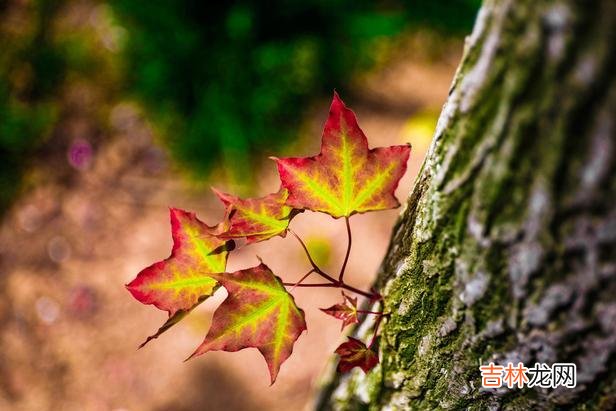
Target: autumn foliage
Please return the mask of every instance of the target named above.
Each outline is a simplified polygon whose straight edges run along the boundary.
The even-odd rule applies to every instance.
[[[213,190],[225,207],[225,217],[219,225],[211,228],[199,220],[194,213],[172,208],[170,212],[173,246],[170,257],[143,269],[126,287],[137,300],[168,312],[169,318],[158,331],[147,339],[142,346],[174,325],[222,286],[227,290],[228,296],[214,313],[211,327],[202,343],[189,358],[214,350],[235,351],[250,347],[257,348],[265,358],[273,384],[283,362],[291,355],[294,344],[306,327],[304,312],[296,304],[291,292],[296,287],[336,287],[342,289],[343,302],[321,310],[342,321],[342,327],[356,323],[360,314],[378,316],[374,334],[368,345],[352,337],[335,351],[340,357],[338,371],[345,372],[357,366],[366,373],[378,363],[378,356],[372,349],[380,322],[386,313],[358,310],[357,298],[349,296],[346,291],[374,300],[380,299],[378,292],[358,290],[344,282],[344,275],[352,244],[349,219],[353,214],[395,208],[400,204],[393,194],[405,170],[411,147],[406,145],[369,149],[367,138],[359,127],[354,113],[346,107],[335,92],[329,114],[324,128],[320,154],[311,157],[275,158],[282,185],[277,192],[259,198],[245,199]],[[264,263],[232,273],[226,272],[227,256],[236,246],[236,240],[244,239],[243,245],[266,240],[276,236],[286,237],[287,232],[291,233],[305,250],[312,269],[296,283],[284,283]],[[288,228],[291,220],[305,209],[325,213],[335,218],[344,217],[348,235],[348,246],[344,261],[337,277],[323,271],[314,261],[300,237]],[[325,279],[323,283],[303,283],[309,275],[317,275]]]

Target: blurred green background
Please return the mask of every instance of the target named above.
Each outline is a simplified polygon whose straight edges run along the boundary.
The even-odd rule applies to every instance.
[[[372,68],[398,38],[416,30],[429,30],[444,38],[461,35],[470,31],[480,0],[451,0],[443,3],[430,0],[396,0],[382,1],[336,0],[206,2],[194,0],[161,0],[157,1],[115,0],[100,3],[90,26],[62,31],[62,23],[70,20],[74,2],[58,0],[13,1],[1,0],[0,53],[0,212],[5,209],[24,184],[24,176],[33,159],[45,158],[45,153],[64,147],[57,134],[57,123],[71,112],[60,96],[68,83],[89,80],[103,83],[116,100],[130,99],[139,102],[157,131],[161,144],[171,152],[176,164],[194,176],[201,176],[217,164],[225,166],[236,181],[250,179],[252,165],[257,155],[273,154],[295,137],[303,112],[315,99],[330,95],[333,88],[350,94],[353,76]],[[101,48],[91,39],[94,34],[101,36],[105,47]]]

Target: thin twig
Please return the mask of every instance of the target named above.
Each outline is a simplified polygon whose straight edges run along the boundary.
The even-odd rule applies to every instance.
[[[286,283],[282,283],[286,286],[291,286],[303,288],[306,287],[338,287],[338,285],[334,283],[310,283],[306,284]]]
[[[341,284],[336,281],[332,281],[334,282],[322,283],[297,284],[297,287],[303,288],[304,287],[319,287],[338,288],[342,288],[370,299],[373,300],[378,296],[375,294],[363,291],[347,284]],[[295,286],[295,283],[282,283],[286,286]]]
[[[355,311],[360,314],[370,314],[379,315],[383,315],[383,312],[379,311],[379,312],[376,311],[360,310]]]
[[[325,272],[316,264],[303,240],[293,230],[289,229],[289,231],[298,241],[302,247],[314,271],[330,283],[314,284],[299,284],[298,287],[331,287],[342,288],[363,296],[372,300],[377,300],[381,298],[377,293],[363,291],[347,284],[342,281],[334,279],[334,278]],[[351,239],[350,235],[350,226],[347,218],[347,227],[349,238],[349,245],[341,274],[344,274],[344,269],[348,260],[350,252]],[[285,285],[292,285],[294,284],[289,284],[285,283]]]
[[[368,348],[371,348],[376,340],[380,324],[383,317],[383,316],[382,312],[377,318],[375,325],[374,333],[372,338],[368,346]]]
[[[312,269],[307,273],[296,283],[295,283],[289,291],[290,292],[292,292],[296,287],[300,286],[303,281],[311,274],[314,273],[314,269]]]
[[[347,290],[363,296],[372,300],[378,299],[378,297],[376,294],[364,291],[361,290],[344,283],[336,283],[339,288],[343,288]]]
[[[348,261],[350,254],[352,243],[352,238],[350,225],[349,216],[345,217],[345,222],[347,231],[348,243],[345,258],[340,271],[338,281],[343,284],[343,279]]]
[[[324,278],[333,283],[338,283],[334,278],[330,276],[322,270],[320,268],[314,261],[307,247],[303,241],[299,236],[299,235],[292,230],[289,230],[299,242],[305,252],[307,257],[315,272],[320,275]]]

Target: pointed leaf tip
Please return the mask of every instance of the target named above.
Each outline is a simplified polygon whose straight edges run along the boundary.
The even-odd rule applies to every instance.
[[[157,330],[155,334],[148,336],[146,340],[139,345],[138,349],[140,349],[147,345],[149,342],[157,338],[166,331],[179,322],[193,310],[181,310],[176,312],[168,318],[166,322]]]
[[[355,116],[353,111],[347,108],[346,104],[344,102],[335,90],[330,107],[330,111],[329,116],[336,115],[338,116],[351,114],[354,118]]]

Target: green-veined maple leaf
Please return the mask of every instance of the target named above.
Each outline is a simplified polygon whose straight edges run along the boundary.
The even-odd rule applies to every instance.
[[[353,298],[347,295],[342,290],[343,302],[324,309],[319,309],[329,315],[341,320],[342,320],[342,325],[341,330],[343,330],[345,326],[359,322],[358,318],[357,305],[357,298]]]
[[[155,263],[141,271],[133,281],[126,285],[131,294],[139,301],[144,304],[154,304],[157,308],[169,312],[169,319],[155,334],[149,337],[141,346],[145,345],[150,340],[157,337],[179,321],[190,311],[208,297],[212,295],[218,286],[218,282],[209,274],[225,272],[228,252],[224,250],[215,254],[213,250],[219,250],[225,246],[225,240],[217,238],[214,234],[215,230],[197,219],[195,213],[189,212],[174,208],[170,208],[170,216],[172,232],[173,246],[170,257],[162,261]]]
[[[303,310],[297,307],[292,295],[287,292],[282,282],[264,263],[257,266],[228,274],[222,274],[215,277],[228,292],[228,296],[214,314],[211,327],[203,342],[189,358],[211,351],[219,350],[232,352],[251,347],[257,348],[263,356],[268,366],[272,384],[275,380],[282,363],[291,355],[294,343],[306,327]]]
[[[263,241],[278,235],[284,237],[291,219],[297,211],[285,204],[288,196],[288,191],[282,188],[277,192],[258,198],[243,199],[212,189],[226,208],[226,230],[218,236],[221,238],[228,239],[246,238],[247,243]]]
[[[377,365],[379,361],[376,353],[369,348],[362,342],[352,337],[348,337],[348,341],[341,344],[334,352],[340,356],[340,360],[337,369],[338,372],[343,373],[350,371],[353,367],[359,367],[366,373]]]
[[[367,139],[358,124],[354,113],[347,107],[335,92],[329,114],[324,128],[320,154],[313,157],[291,158],[275,158],[283,187],[289,190],[288,205],[298,209],[307,209],[327,213],[335,218],[346,217],[359,213],[395,208],[400,205],[394,194],[399,181],[405,172],[410,151],[410,145],[404,145],[369,149]]]

